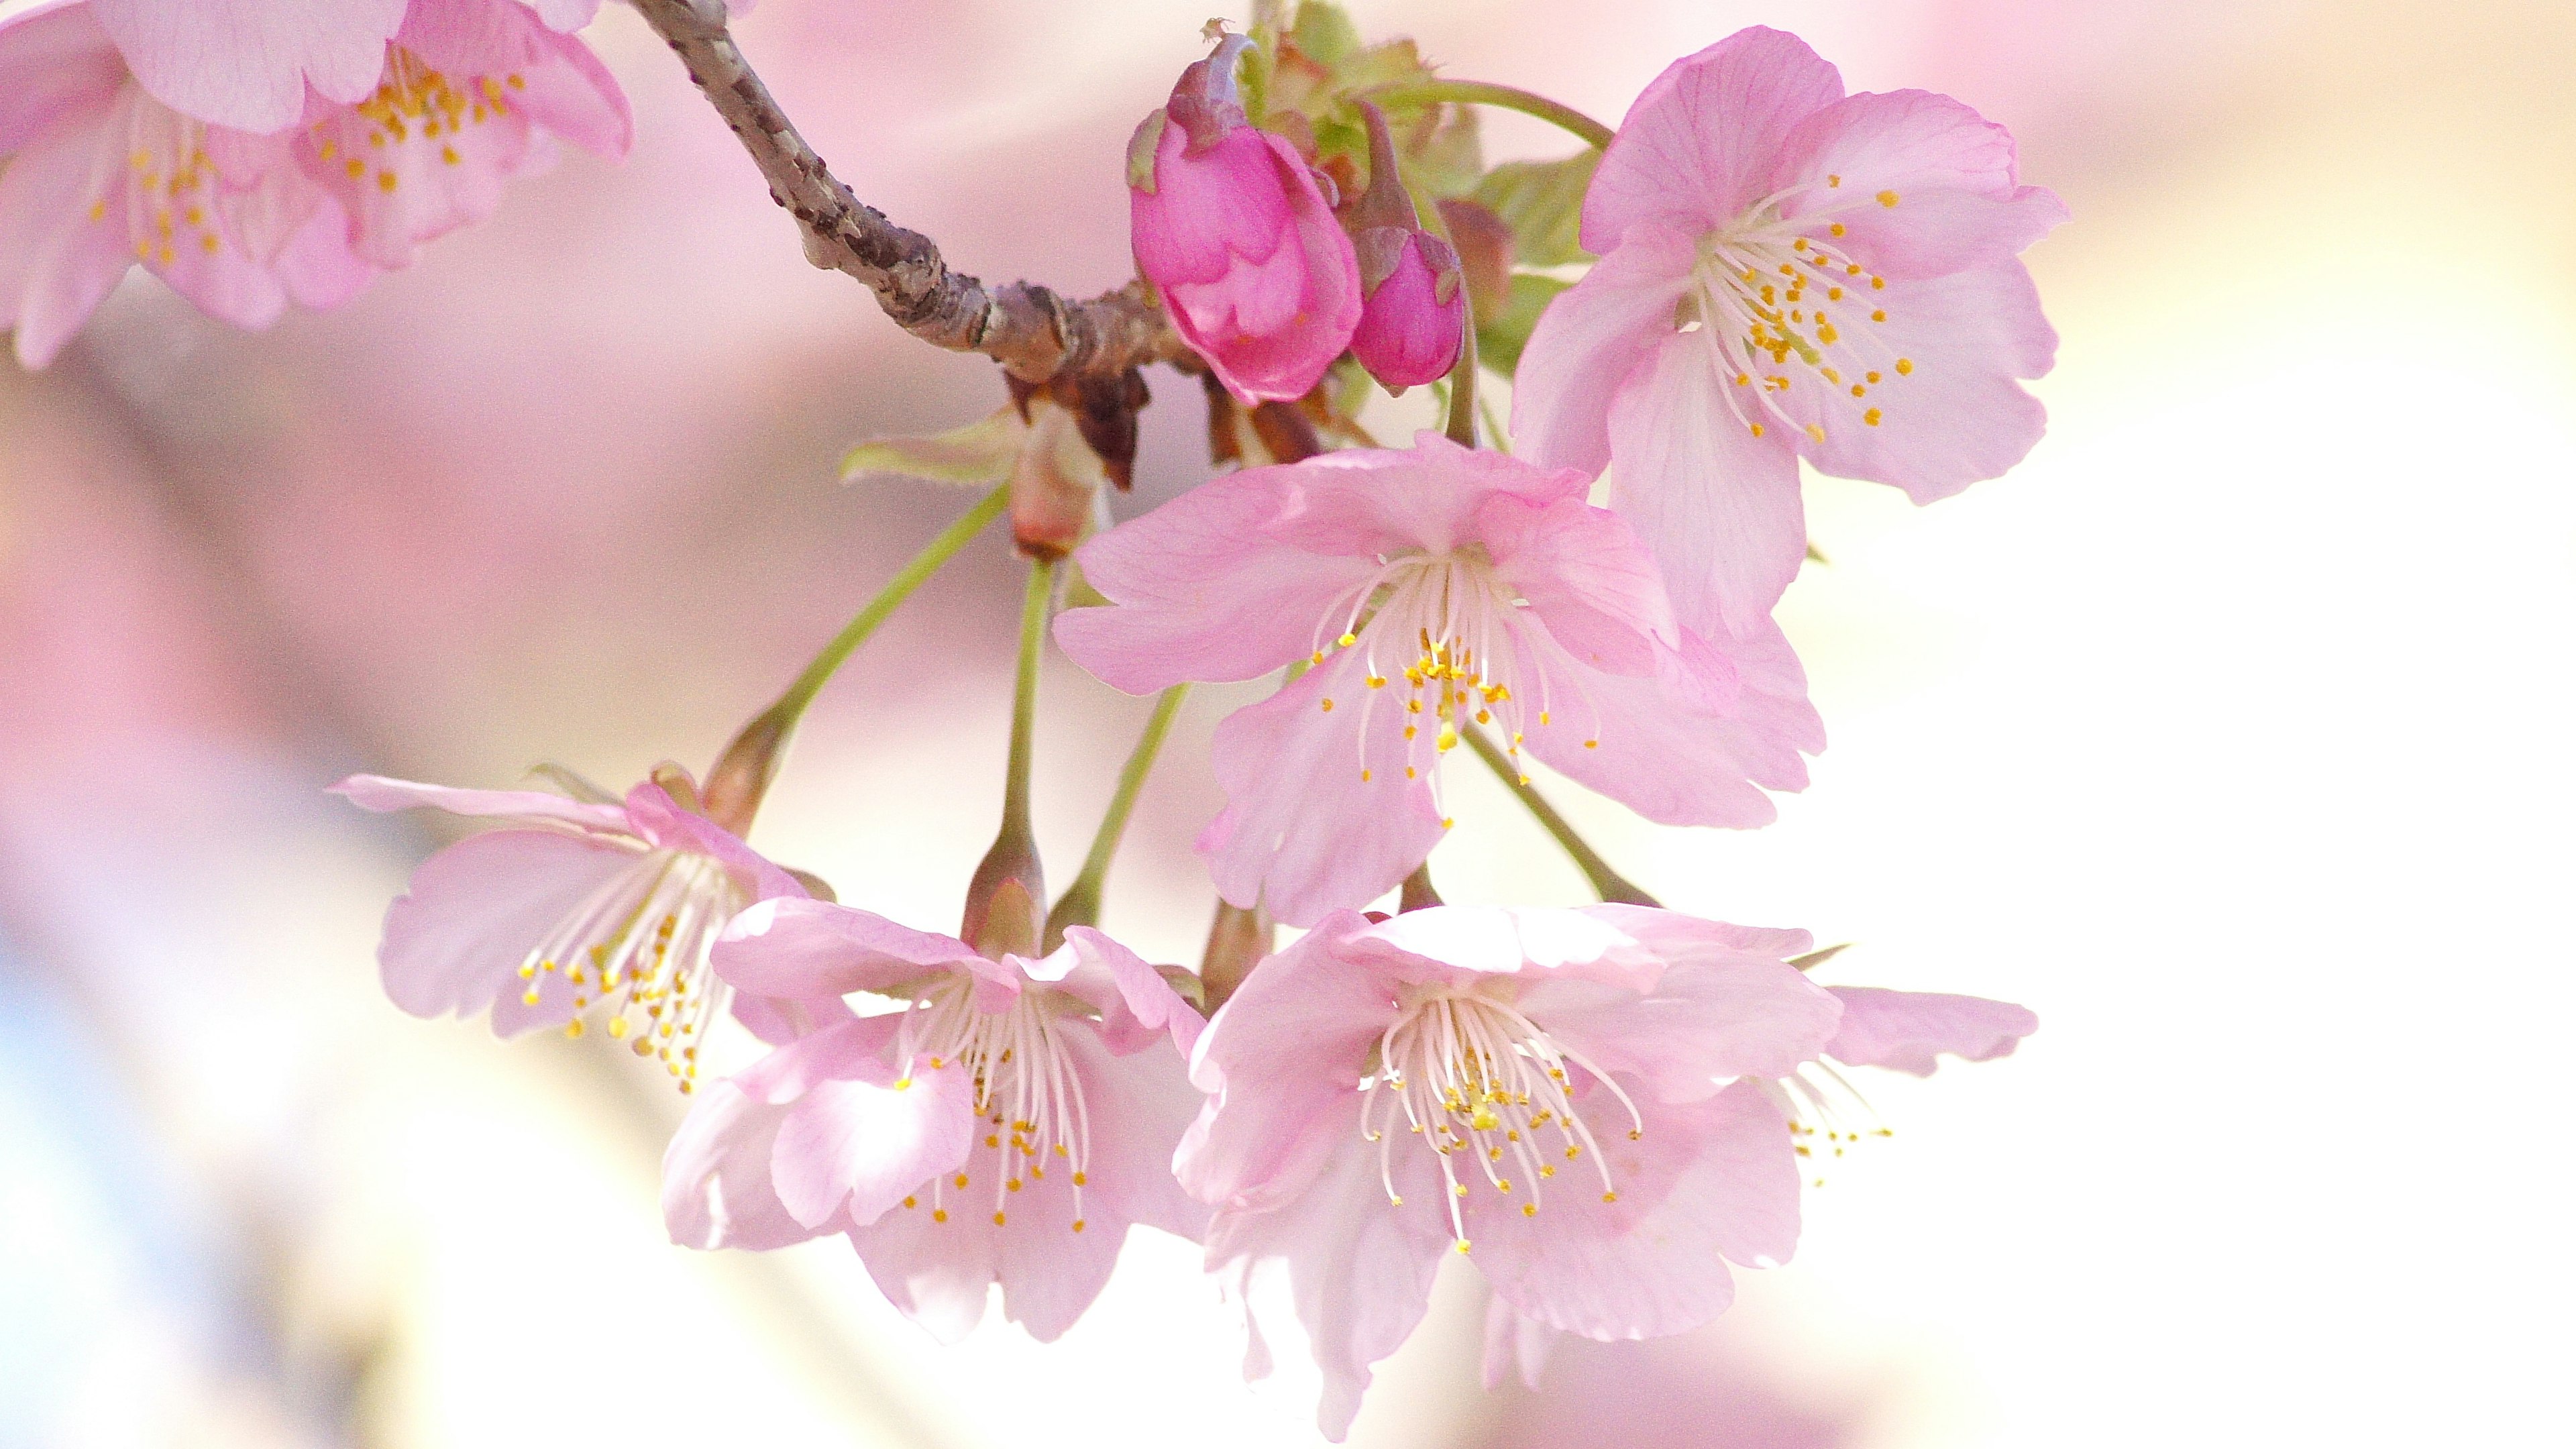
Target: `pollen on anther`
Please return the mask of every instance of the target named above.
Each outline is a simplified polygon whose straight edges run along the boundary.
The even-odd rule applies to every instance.
[[[1904,358],[1899,358],[1896,363],[1896,369],[1900,375],[1910,375],[1913,370],[1913,365],[1910,359]]]
[[[1883,207],[1893,208],[1898,205],[1900,199],[1898,193],[1893,190],[1883,190],[1877,194],[1876,199]]]
[[[1837,174],[1829,174],[1828,181],[1829,187],[1838,188],[1842,183],[1842,178]]]
[[[1463,1255],[1470,1253],[1471,1243],[1467,1240],[1461,1239],[1456,1241],[1455,1247],[1457,1252]]]
[[[1831,235],[1838,237],[1845,235],[1847,231],[1847,227],[1843,223],[1835,222],[1830,224],[1829,229]]]
[[[1525,1203],[1522,1206],[1522,1211],[1525,1217],[1535,1216],[1538,1210],[1536,1203]]]
[[[1407,780],[1418,778],[1418,772],[1415,766],[1408,765],[1405,772]]]
[[[1334,706],[1334,701],[1328,697],[1321,700],[1321,708],[1323,712],[1330,712]]]
[[[1373,779],[1373,771],[1365,767],[1361,774],[1362,783],[1370,783]]]
[[[932,1216],[935,1223],[945,1223],[948,1219],[948,1212],[943,1208],[934,1209]]]
[[[959,1189],[965,1189],[969,1184],[968,1174],[958,1173],[952,1179],[953,1185]]]
[[[1006,1225],[1006,1213],[998,1210],[993,1216],[994,1223],[997,1227]]]
[[[1758,438],[1764,436],[1764,425],[1758,422],[1750,424],[1751,436]]]
[[[1605,1191],[1602,1196],[1603,1203],[1616,1203],[1618,1199],[1616,1191]]]
[[[1080,1233],[1084,1231],[1086,1226],[1085,1220],[1077,1218],[1071,1222],[1071,1230],[1076,1233]]]
[[[1600,742],[1596,739],[1587,739],[1584,743],[1585,749],[1597,749]]]
[[[902,1201],[902,1205],[908,1209],[912,1209],[917,1208],[917,1197],[908,1195]]]
[[[1863,418],[1864,423],[1869,426],[1878,426],[1882,423],[1883,417],[1881,410],[1877,408],[1871,408],[1864,413]]]
[[[1826,441],[1825,432],[1821,425],[1811,423],[1806,427],[1806,431],[1813,441],[1820,444]]]

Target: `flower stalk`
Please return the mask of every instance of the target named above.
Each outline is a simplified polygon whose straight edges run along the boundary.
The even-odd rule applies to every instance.
[[[1068,926],[1097,926],[1102,905],[1106,878],[1138,796],[1189,688],[1185,683],[1163,690],[1140,738],[1123,767],[1112,798],[1079,875],[1055,905],[1046,923],[1042,947],[1050,952],[1061,943]]]
[[[1541,825],[1567,853],[1603,901],[1657,907],[1661,902],[1617,873],[1575,830],[1569,821],[1529,784],[1523,783],[1520,770],[1483,730],[1470,726],[1459,733],[1483,761],[1517,795]]]
[[[1002,823],[996,839],[971,879],[960,936],[991,960],[1008,953],[1034,957],[1045,927],[1040,903],[1045,899],[1043,873],[1030,820],[1030,787],[1039,663],[1054,591],[1055,561],[1041,558],[1032,564],[1021,620]]]
[[[1438,102],[1486,105],[1517,111],[1556,125],[1596,148],[1606,148],[1615,135],[1613,129],[1570,107],[1520,88],[1485,82],[1441,79],[1394,84],[1365,92],[1366,97],[1383,105]]]

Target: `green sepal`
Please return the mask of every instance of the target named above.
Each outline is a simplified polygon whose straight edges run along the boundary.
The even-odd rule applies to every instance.
[[[1476,184],[1472,197],[1493,211],[1513,232],[1518,263],[1533,267],[1549,267],[1590,260],[1579,244],[1581,205],[1602,153],[1588,149],[1571,156],[1548,162],[1512,162],[1497,166]]]
[[[960,486],[991,487],[1006,481],[1030,431],[1013,406],[1007,405],[975,422],[936,435],[886,438],[862,443],[843,456],[839,475],[845,483],[869,474],[889,474]]]

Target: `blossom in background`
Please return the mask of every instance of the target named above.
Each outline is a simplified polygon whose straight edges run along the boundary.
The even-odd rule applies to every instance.
[[[381,81],[369,97],[307,115],[294,144],[303,169],[331,191],[352,218],[351,244],[373,265],[390,269],[410,265],[421,244],[494,212],[507,181],[550,165],[557,137],[609,158],[623,157],[632,141],[632,115],[620,88],[582,41],[551,29],[520,0],[416,0],[384,58]]]
[[[1347,1429],[1376,1362],[1396,1350],[1422,1317],[1439,1262],[1455,1245],[1515,1313],[1553,1330],[1610,1340],[1683,1332],[1725,1310],[1734,1291],[1725,1260],[1761,1267],[1787,1260],[1797,1239],[1799,1172],[1787,1120],[1752,1078],[1781,1078],[1814,1059],[1833,1036],[1841,1006],[1785,961],[1808,944],[1805,932],[1753,930],[1637,907],[1570,910],[1432,907],[1381,921],[1340,912],[1257,969],[1207,1028],[1192,1061],[1192,1082],[1210,1096],[1175,1162],[1183,1185],[1220,1209],[1207,1237],[1210,1267],[1235,1275],[1257,1322],[1280,1275],[1326,1381],[1318,1423],[1337,1440]]]
[[[504,818],[511,827],[473,834],[426,859],[386,914],[380,962],[384,987],[397,1006],[416,1016],[489,1014],[503,1037],[547,1026],[583,1035],[586,1015],[602,1015],[609,1035],[630,1041],[637,1055],[657,1055],[685,1092],[695,1088],[700,1042],[730,999],[734,1015],[765,1041],[781,1041],[849,1016],[835,997],[795,999],[736,995],[711,972],[710,953],[727,924],[753,901],[807,895],[802,883],[700,812],[694,783],[678,766],[665,765],[620,801],[601,793],[584,800],[546,792],[458,789],[358,774],[331,788],[363,808],[382,812],[425,806],[459,816]]]
[[[132,265],[143,265],[208,314],[242,327],[265,328],[281,315],[289,301],[325,308],[352,297],[373,272],[351,249],[347,217],[336,200],[295,165],[289,140],[228,130],[174,111],[139,86],[90,4],[74,2],[22,11],[0,27],[0,233],[0,328],[11,328],[20,364],[32,368],[48,364]]]
[[[1165,107],[1149,116],[1130,143],[1128,159],[1133,250],[1140,273],[1158,289],[1178,332],[1236,397],[1246,403],[1303,396],[1349,343],[1362,315],[1358,260],[1312,170],[1288,141],[1248,124],[1234,72],[1246,38],[1227,35],[1209,58],[1187,68]]]
[[[2054,194],[2018,184],[2011,136],[1953,99],[1917,91],[1844,96],[1838,73],[1795,37],[1757,26],[1673,65],[1641,94],[1603,158],[1584,200],[1580,238],[1602,260],[1543,314],[1520,361],[1512,424],[1523,451],[1546,465],[1612,470],[1612,506],[1634,519],[1663,562],[1683,622],[1705,633],[1756,628],[1799,568],[1805,542],[1797,459],[1824,472],[1897,484],[1919,503],[1944,497],[2018,463],[2044,431],[2044,410],[2016,381],[2049,371],[2056,341],[2018,254],[2066,217]]]
[[[965,943],[823,901],[783,899],[752,907],[718,947],[718,970],[741,990],[803,999],[869,991],[902,998],[902,1010],[848,1020],[787,1045],[711,1092],[682,1127],[665,1157],[665,1213],[674,1241],[697,1247],[772,1247],[829,1232],[844,1232],[894,1305],[946,1342],[963,1337],[982,1318],[991,1284],[1001,1284],[1005,1314],[1043,1342],[1063,1334],[1105,1285],[1131,1223],[1199,1239],[1209,1214],[1173,1181],[1170,1157],[1198,1104],[1182,1061],[1202,1022],[1155,969],[1101,933],[1078,926],[1046,957],[986,959]]]
[[[45,366],[134,264],[153,272],[209,315],[248,329],[272,325],[291,303],[325,309],[352,298],[379,269],[409,265],[420,243],[495,209],[505,181],[546,164],[556,135],[608,156],[623,155],[632,134],[627,102],[582,42],[550,29],[519,0],[414,0],[389,41],[377,33],[355,101],[332,99],[348,89],[338,53],[259,39],[278,15],[310,7],[243,0],[127,11],[102,0],[34,6],[0,25],[0,328],[12,328],[21,365]],[[324,55],[299,125],[273,135],[226,126],[282,75],[300,75]],[[185,74],[233,78],[213,89],[148,85],[146,65],[195,56]],[[164,96],[203,93],[214,116],[175,109]],[[316,25],[310,36],[363,34]]]
[[[1067,655],[1115,687],[1142,694],[1179,682],[1248,680],[1297,661],[1313,666],[1268,700],[1235,712],[1216,731],[1213,763],[1229,804],[1200,840],[1224,898],[1299,925],[1383,894],[1423,860],[1448,825],[1434,788],[1440,760],[1469,730],[1492,727],[1515,760],[1522,750],[1662,823],[1743,826],[1767,823],[1774,811],[1762,788],[1797,789],[1806,782],[1800,751],[1822,745],[1795,661],[1776,632],[1715,648],[1675,626],[1653,559],[1624,519],[1585,502],[1587,479],[1425,434],[1408,450],[1349,450],[1218,478],[1088,543],[1077,553],[1086,579],[1117,607],[1066,611],[1055,630]]]

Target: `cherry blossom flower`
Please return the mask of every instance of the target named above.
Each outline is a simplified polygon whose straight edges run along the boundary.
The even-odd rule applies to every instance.
[[[408,0],[93,0],[96,22],[111,36],[143,88],[160,103],[200,121],[254,133],[272,133],[291,127],[307,112],[308,89],[324,103],[355,104],[375,89],[385,60],[385,45],[403,24]]]
[[[421,244],[497,210],[506,181],[550,166],[557,136],[611,159],[624,156],[633,135],[630,109],[618,85],[583,42],[553,29],[519,0],[416,0],[384,56],[381,83],[358,101],[307,115],[294,143],[305,170],[329,189],[352,218],[352,243],[369,262],[388,269],[410,265]]]
[[[1432,907],[1381,921],[1339,912],[1256,970],[1208,1027],[1193,1058],[1192,1081],[1210,1096],[1175,1162],[1184,1187],[1220,1208],[1207,1236],[1209,1263],[1241,1284],[1257,1335],[1274,1280],[1281,1277],[1326,1382],[1318,1423],[1334,1439],[1345,1433],[1376,1362],[1395,1350],[1421,1319],[1438,1265],[1455,1245],[1514,1313],[1553,1330],[1612,1340],[1682,1332],[1725,1310],[1734,1291],[1725,1261],[1760,1267],[1786,1261],[1796,1246],[1800,1173],[1783,1113],[1751,1078],[1780,1078],[1815,1058],[1833,1035],[1841,1007],[1784,959],[1809,944],[1804,932],[1756,931],[1638,907],[1563,910]]]
[[[665,765],[619,800],[591,790],[583,800],[547,792],[458,789],[362,774],[331,787],[364,809],[390,811],[425,806],[459,816],[501,818],[509,827],[470,835],[425,860],[386,914],[380,961],[384,988],[397,1006],[418,1017],[489,1015],[502,1037],[553,1026],[581,1036],[594,1015],[639,1055],[657,1055],[685,1092],[695,1090],[700,1042],[730,1001],[734,1015],[762,1039],[776,1042],[849,1017],[836,999],[738,996],[711,971],[711,951],[728,923],[754,901],[807,895],[804,885],[700,812],[695,784],[679,766]]]
[[[1150,115],[1131,140],[1128,162],[1133,246],[1139,271],[1159,290],[1176,328],[1234,396],[1246,403],[1302,396],[1349,343],[1362,315],[1362,297],[1356,256],[1313,172],[1287,140],[1248,124],[1234,70],[1248,39],[1227,35],[1211,57],[1187,68],[1165,108]]]
[[[1942,498],[2018,463],[2044,430],[2044,410],[2015,381],[2048,372],[2056,344],[2019,253],[2066,217],[2054,194],[2018,184],[2011,136],[1955,100],[1919,91],[1844,96],[1839,74],[1795,37],[1756,26],[1675,64],[1641,94],[1601,161],[1584,203],[1580,238],[1602,260],[1544,313],[1520,361],[1512,422],[1522,450],[1547,465],[1612,470],[1612,501],[1654,543],[1683,622],[1705,633],[1755,628],[1795,574],[1805,551],[1797,459],[1828,473],[1896,484],[1918,503]]]
[[[131,266],[142,265],[209,314],[238,326],[261,329],[277,320],[291,300],[309,307],[331,307],[355,294],[373,272],[349,247],[347,217],[336,200],[297,169],[285,138],[254,136],[204,122],[170,108],[137,84],[91,3],[74,0],[27,9],[0,23],[0,154],[9,158],[0,175],[0,328],[13,328],[15,352],[24,367],[46,366]]]
[[[1353,238],[1365,300],[1360,323],[1350,342],[1352,356],[1392,393],[1440,378],[1452,369],[1464,344],[1468,302],[1459,256],[1449,242],[1420,228],[1416,206],[1400,178],[1400,164],[1384,116],[1373,104],[1361,103],[1371,145],[1369,186],[1341,214]]]
[[[1218,478],[1088,543],[1077,553],[1087,580],[1118,607],[1066,611],[1055,628],[1067,655],[1116,688],[1142,694],[1182,681],[1243,681],[1295,662],[1312,667],[1269,699],[1236,712],[1217,729],[1213,764],[1229,803],[1200,839],[1221,895],[1238,906],[1264,904],[1281,921],[1301,925],[1383,894],[1421,862],[1449,825],[1435,788],[1440,761],[1469,729],[1491,727],[1516,761],[1521,751],[1663,823],[1750,827],[1773,818],[1764,789],[1798,789],[1806,781],[1801,754],[1823,744],[1796,662],[1775,630],[1717,648],[1676,627],[1652,558],[1622,518],[1585,502],[1587,479],[1423,434],[1411,450],[1348,450]]]
[[[829,1232],[845,1232],[888,1299],[945,1342],[960,1339],[982,1319],[992,1284],[1001,1285],[1005,1314],[1043,1342],[1064,1333],[1104,1286],[1131,1225],[1141,1223],[1198,1240],[1209,1216],[1171,1178],[1170,1155],[1199,1104],[1182,1061],[1202,1022],[1154,968],[1096,930],[1074,926],[1059,949],[1041,959],[985,959],[964,942],[823,901],[780,899],[751,907],[717,948],[718,970],[741,990],[797,998],[875,991],[904,999],[903,1010],[852,1019],[786,1045],[711,1092],[684,1125],[665,1158],[665,1211],[674,1240],[688,1246],[772,1247]]]

